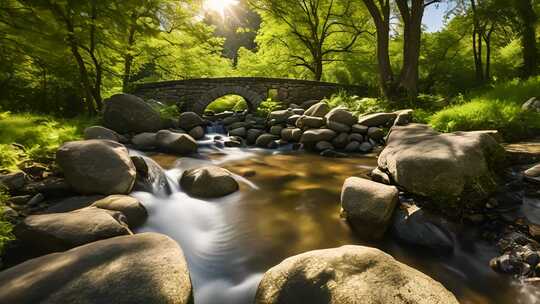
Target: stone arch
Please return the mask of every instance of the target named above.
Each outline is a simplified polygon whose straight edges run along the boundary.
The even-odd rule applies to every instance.
[[[202,114],[207,106],[215,100],[226,95],[238,95],[244,98],[248,106],[248,109],[250,112],[256,110],[260,104],[264,99],[261,95],[253,91],[240,86],[234,86],[232,87],[220,87],[213,89],[201,96],[201,98],[192,106],[192,111],[199,114]]]

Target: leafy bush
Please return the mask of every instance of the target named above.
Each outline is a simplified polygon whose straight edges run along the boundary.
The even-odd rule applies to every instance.
[[[171,105],[167,106],[163,106],[158,108],[157,110],[159,111],[160,115],[163,119],[178,119],[178,118],[180,115],[180,111],[177,105]]]
[[[346,92],[342,91],[338,93],[333,95],[330,98],[322,100],[325,102],[332,108],[340,106],[346,107],[351,111],[358,115],[362,115],[367,114],[378,112],[383,112],[388,110],[392,107],[388,102],[381,99],[375,98],[361,98],[357,96],[353,95],[348,95]]]
[[[285,109],[286,106],[281,102],[270,99],[267,99],[260,104],[257,110],[256,114],[261,117],[267,117],[270,112]]]
[[[243,97],[236,95],[227,95],[217,99],[208,106],[205,110],[213,111],[214,113],[218,113],[226,111],[241,111],[247,109],[247,104]]]
[[[19,162],[29,159],[40,161],[48,161],[52,159],[57,148],[64,142],[81,138],[84,128],[94,123],[94,120],[82,117],[71,119],[57,119],[49,116],[37,115],[28,113],[18,114],[12,114],[8,112],[0,113],[0,165],[2,169],[15,170]]]

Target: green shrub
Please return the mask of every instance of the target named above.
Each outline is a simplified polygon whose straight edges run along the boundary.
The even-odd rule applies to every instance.
[[[273,100],[269,98],[261,103],[257,109],[257,110],[256,114],[261,117],[267,117],[269,113],[273,111],[282,110],[286,108],[285,104],[281,103],[283,102]]]
[[[213,111],[214,113],[218,113],[226,111],[241,111],[247,109],[247,104],[244,98],[238,95],[227,95],[213,101],[205,110]]]

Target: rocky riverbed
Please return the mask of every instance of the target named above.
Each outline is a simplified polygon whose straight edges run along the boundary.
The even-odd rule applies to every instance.
[[[538,226],[540,222],[537,160],[539,150],[519,151],[517,146],[501,147],[496,131],[441,134],[424,125],[413,124],[410,110],[356,117],[344,108],[331,109],[322,102],[313,102],[270,113],[266,119],[246,113],[223,113],[207,116],[186,112],[176,120],[163,121],[152,107],[134,96],[123,94],[108,99],[102,126],[87,128],[84,141],[67,143],[58,150],[56,165],[49,169],[36,166],[23,172],[0,176],[0,181],[12,194],[6,213],[16,225],[17,240],[3,258],[5,270],[0,273],[0,302],[13,303],[57,302],[172,303],[271,303],[299,303],[309,298],[312,303],[379,303],[539,303],[538,287]],[[153,291],[145,294],[124,291],[134,284]]]

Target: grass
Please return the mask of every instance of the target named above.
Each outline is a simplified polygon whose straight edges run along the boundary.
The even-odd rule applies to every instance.
[[[0,168],[9,171],[16,171],[20,163],[27,160],[31,160],[41,162],[49,162],[54,158],[54,154],[59,146],[66,141],[80,139],[84,130],[87,126],[91,125],[96,121],[84,117],[69,119],[59,119],[48,116],[28,113],[14,114],[7,112],[0,112]]]
[[[521,109],[523,103],[532,97],[540,97],[540,76],[526,81],[514,80],[494,85],[471,93],[460,102],[449,106],[430,116],[420,112],[420,120],[426,121],[436,129],[443,132],[464,131],[491,129],[498,130],[506,141],[513,141],[523,139],[540,134],[540,113],[526,112]]]

